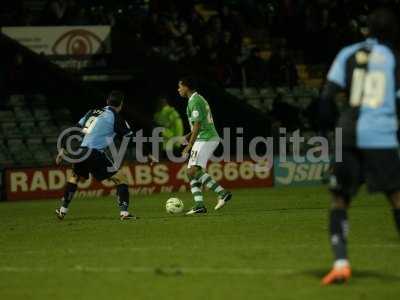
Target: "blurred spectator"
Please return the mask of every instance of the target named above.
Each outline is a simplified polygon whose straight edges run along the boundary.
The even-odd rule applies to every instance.
[[[69,5],[65,13],[65,23],[69,25],[90,25],[91,22],[87,16],[87,13],[85,7],[80,6],[76,1],[72,0],[70,0]]]
[[[282,47],[278,53],[273,53],[270,62],[270,67],[271,81],[273,85],[278,86],[287,86],[292,87],[297,84],[298,77],[297,72],[296,66],[293,58],[286,48]]]
[[[155,12],[150,12],[146,18],[145,19],[142,26],[142,33],[144,41],[150,45],[154,46],[158,46],[161,45],[165,38],[165,34],[166,34],[163,30],[159,14]]]
[[[239,16],[236,12],[235,14],[229,5],[223,5],[219,13],[219,17],[221,21],[222,27],[226,30],[231,32],[235,39],[240,38],[240,34],[243,30],[243,26]]]
[[[218,53],[219,61],[220,61],[225,64],[234,64],[237,57],[239,53],[239,42],[234,40],[233,39],[232,32],[227,30],[226,29],[223,33],[218,45]]]
[[[185,50],[181,44],[180,40],[176,39],[170,39],[169,42],[168,46],[165,48],[165,52],[163,55],[163,56],[168,58],[171,61],[178,62],[182,60],[185,56]]]
[[[250,56],[244,63],[244,67],[248,86],[258,87],[259,88],[266,85],[266,81],[268,70],[268,66],[266,62],[261,58],[261,50],[258,48],[254,48]]]
[[[116,17],[110,14],[105,10],[104,6],[100,5],[101,6],[95,6],[91,7],[90,16],[90,20],[91,24],[106,25],[112,24],[112,20]],[[121,12],[119,11],[121,10],[117,10],[117,13]]]
[[[68,5],[68,4],[67,0],[49,0],[46,5],[44,11],[43,22],[42,20],[43,25],[61,25],[65,24],[65,20],[64,18],[67,11]]]
[[[239,53],[239,43],[233,39],[232,33],[226,29],[223,33],[222,38],[218,46],[218,59],[220,71],[220,81],[226,86],[232,85],[234,82],[238,83],[238,79],[240,76],[240,70],[239,66],[236,61],[236,59]]]
[[[210,35],[212,35],[214,40],[217,42],[222,38],[223,29],[221,19],[217,16],[211,17],[208,23],[207,33]]]
[[[82,25],[90,25],[90,21],[88,17],[87,18],[86,9],[82,7],[81,8],[77,8],[76,13],[75,13],[69,17],[68,24],[71,25],[75,26]]]
[[[321,0],[305,1],[283,0],[248,1],[160,0],[127,2],[123,1],[109,2],[103,0],[91,1],[63,0],[47,0],[41,20],[24,6],[25,1],[16,0],[4,4],[0,10],[2,17],[0,23],[8,25],[101,25],[109,24],[115,27],[112,35],[129,42],[124,42],[135,50],[140,47],[139,53],[155,53],[172,61],[198,65],[202,68],[207,69],[225,84],[232,84],[237,76],[239,66],[246,64],[246,69],[255,70],[261,66],[259,54],[268,44],[272,45],[275,40],[284,40],[286,54],[274,53],[271,63],[272,72],[267,72],[265,81],[271,73],[274,84],[294,84],[297,80],[293,59],[288,54],[295,50],[299,62],[307,64],[320,64],[331,60],[333,56],[342,45],[361,38],[361,33],[365,17],[375,2],[371,0],[362,2],[346,0],[342,1],[331,1]],[[255,79],[251,73],[249,78],[258,82],[264,75],[257,75]],[[261,50],[254,51],[256,47]]]
[[[217,40],[215,39],[215,35],[211,34],[212,33],[207,33],[204,37],[200,48],[199,57],[201,62],[209,66],[215,65],[217,60]]]
[[[202,16],[198,13],[196,9],[193,8],[189,14],[187,18],[189,29],[190,34],[191,34],[196,38],[198,38],[203,34],[206,23]]]
[[[168,30],[171,37],[172,38],[180,38],[184,36],[187,32],[188,30],[188,26],[186,22],[186,21],[179,17],[179,16],[178,12],[174,11],[170,16],[166,18],[166,26]]]
[[[256,47],[252,42],[252,41],[249,37],[245,37],[242,39],[241,48],[240,46],[239,56],[237,57],[237,61],[240,65],[241,64],[247,60],[249,59],[252,54],[253,49]]]
[[[169,142],[171,138],[178,137],[182,137],[184,133],[183,128],[183,123],[181,118],[179,114],[174,107],[170,106],[166,96],[162,96],[158,98],[157,109],[156,113],[154,115],[154,119],[155,123],[159,126],[164,127],[162,134],[163,140],[163,150],[166,151],[176,149],[177,151],[180,147],[180,143],[176,142],[176,143]]]
[[[23,54],[19,52],[15,54],[14,59],[8,66],[8,73],[6,77],[6,83],[9,91],[12,92],[19,92],[23,91],[25,86],[26,80],[26,72],[27,66],[26,68],[25,60]]]
[[[186,34],[184,38],[184,46],[185,56],[189,59],[196,57],[199,51],[199,46],[194,44],[193,36],[189,34]]]

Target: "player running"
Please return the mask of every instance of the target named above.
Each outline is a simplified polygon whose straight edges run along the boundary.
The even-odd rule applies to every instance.
[[[335,162],[330,180],[330,188],[333,198],[329,224],[331,243],[335,259],[333,268],[322,280],[323,285],[346,281],[352,276],[347,251],[347,239],[348,229],[347,210],[360,185],[365,181],[370,192],[381,192],[385,194],[392,206],[397,229],[400,230],[400,169],[399,146],[397,135],[398,125],[396,107],[397,103],[396,94],[398,86],[398,61],[394,47],[398,32],[396,16],[389,10],[385,9],[380,9],[373,12],[369,18],[369,26],[370,38],[363,42],[351,45],[340,51],[332,65],[327,77],[327,82],[323,90],[320,108],[322,119],[327,121],[332,120],[334,108],[334,96],[341,91],[345,91],[348,96],[347,108],[342,112],[337,126],[343,129],[343,143],[342,162]]]
[[[215,128],[210,108],[208,103],[201,95],[196,92],[196,88],[193,78],[186,78],[179,81],[178,86],[178,91],[180,96],[188,99],[187,114],[192,133],[187,134],[188,143],[181,153],[185,156],[190,153],[187,172],[190,181],[191,191],[193,195],[195,203],[194,207],[185,214],[188,215],[206,213],[207,211],[203,201],[202,186],[205,185],[211,190],[218,194],[218,202],[214,209],[219,210],[231,199],[232,194],[219,185],[205,170],[208,161],[220,142],[220,138]]]
[[[129,137],[133,134],[127,122],[123,120],[119,113],[122,109],[124,100],[124,94],[119,91],[114,91],[107,97],[107,106],[101,109],[90,110],[79,122],[76,126],[80,128],[83,135],[83,140],[80,146],[84,153],[90,152],[90,155],[85,159],[77,163],[73,164],[73,175],[69,178],[65,188],[64,195],[61,200],[61,207],[56,210],[56,214],[59,219],[63,219],[66,215],[71,201],[77,189],[77,184],[81,178],[87,179],[91,173],[97,181],[109,180],[116,184],[117,190],[118,202],[120,210],[120,220],[135,219],[135,216],[128,212],[129,200],[129,194],[127,178],[121,171],[116,170],[113,166],[113,161],[108,156],[105,151],[115,136],[124,137]],[[60,164],[65,154],[67,155],[64,144],[56,159],[57,165]]]

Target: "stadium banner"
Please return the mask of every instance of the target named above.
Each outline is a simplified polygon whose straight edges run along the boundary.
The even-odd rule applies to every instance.
[[[274,160],[274,184],[278,186],[299,185],[317,185],[322,183],[322,177],[324,173],[329,169],[329,163],[325,162],[311,162],[306,159],[303,163],[295,162],[292,157],[287,157],[286,161],[280,161],[277,156]]]
[[[73,171],[69,168],[46,167],[42,168],[20,169],[14,169],[6,170],[5,174],[6,196],[9,201],[42,199],[51,198],[58,198],[62,196],[63,190],[67,180],[71,175]],[[161,192],[170,193],[190,191],[186,174],[186,164],[181,164],[169,162],[164,163],[158,163],[151,166],[147,164],[127,164],[122,167],[122,170],[128,178],[128,182],[131,195],[148,195]],[[266,162],[253,162],[249,160],[239,162],[213,162],[208,165],[208,171],[210,175],[224,186],[228,188],[243,188],[272,187],[273,183],[273,169],[269,169]],[[75,197],[89,197],[115,195],[116,193],[115,185],[109,181],[105,181],[99,182],[90,177],[89,179],[78,184],[78,190]]]
[[[111,30],[110,26],[30,26],[26,27],[2,27],[1,29],[3,34],[17,41],[24,46],[39,54],[43,54],[48,56],[57,55],[72,56],[91,55],[111,52],[110,36]]]
[[[101,69],[107,67],[108,62],[105,56],[111,52],[111,26],[28,26],[26,27],[1,27],[2,33],[18,42],[29,49],[36,53],[45,55],[54,63],[65,69],[78,70],[89,68]]]

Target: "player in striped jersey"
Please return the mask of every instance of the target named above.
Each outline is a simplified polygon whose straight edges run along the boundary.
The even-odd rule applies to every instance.
[[[196,90],[195,81],[190,78],[186,78],[179,81],[178,86],[178,91],[180,96],[188,99],[187,114],[191,129],[191,133],[188,135],[189,139],[188,143],[181,154],[186,155],[190,153],[187,172],[190,180],[191,190],[195,203],[194,207],[186,213],[188,215],[206,213],[207,211],[203,201],[202,186],[206,186],[218,195],[218,202],[214,209],[219,210],[231,199],[232,194],[217,183],[205,170],[208,161],[220,142],[220,138],[215,128],[209,104]]]

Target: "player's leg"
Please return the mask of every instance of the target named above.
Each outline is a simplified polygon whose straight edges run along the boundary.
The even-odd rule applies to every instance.
[[[351,197],[356,194],[361,181],[360,155],[357,151],[343,150],[343,161],[335,163],[332,170],[332,174],[330,180],[330,188],[332,196],[332,203],[329,215],[329,232],[331,245],[334,258],[333,268],[322,280],[322,284],[326,285],[336,283],[347,281],[351,276],[351,270],[348,256],[347,245],[347,237],[349,229],[348,222],[348,209],[350,205]]]
[[[400,234],[400,160],[397,147],[393,149],[376,149],[364,150],[366,165],[366,171],[367,175],[366,180],[368,187],[371,192],[383,192],[386,196],[392,206],[396,226]]]
[[[206,172],[205,169],[200,168],[198,172],[196,173],[195,177],[201,185],[206,186],[212,191],[215,192],[218,196],[218,202],[216,206],[215,205],[215,210],[217,210],[221,208],[230,200],[232,196],[231,192],[230,192],[225,189]]]
[[[129,202],[130,204],[129,197],[129,191],[127,178],[125,174],[120,170],[118,172],[108,179],[115,183],[117,191],[117,198],[118,204],[120,211],[120,216],[121,220],[133,219],[137,219],[136,218],[133,214],[129,213]]]
[[[217,147],[220,141],[208,141],[206,142],[202,142],[196,154],[198,156],[195,158],[196,164],[200,167],[195,175],[195,179],[201,183],[201,185],[206,186],[212,191],[218,195],[218,202],[215,207],[215,211],[221,208],[232,198],[232,194],[221,186],[218,182],[213,179],[211,175],[206,172],[207,163],[210,158]]]
[[[325,285],[333,283],[347,281],[351,275],[350,263],[349,263],[347,247],[348,223],[348,215],[347,211],[349,207],[350,198],[344,196],[332,194],[332,206],[329,215],[329,229],[330,239],[333,255],[334,253],[334,262],[332,270],[323,278],[322,283]]]
[[[196,165],[190,165],[190,161],[194,159],[191,159],[190,158],[187,173],[189,179],[190,185],[190,189],[193,196],[194,202],[195,200],[195,205],[192,209],[187,212],[188,215],[195,214],[206,213],[207,211],[206,207],[205,207],[203,199],[202,186],[200,182],[198,180],[196,176],[197,172],[201,170],[201,167],[200,167]],[[192,152],[191,154],[191,158],[192,158]]]
[[[198,211],[202,212],[206,211],[203,200],[201,189],[203,185],[207,186],[211,190],[218,194],[219,200],[216,209],[218,209],[225,205],[225,203],[231,199],[232,194],[217,183],[205,170],[209,159],[218,145],[219,141],[197,141],[194,145],[191,152],[187,171],[191,186],[191,190],[196,202],[196,206],[186,214],[192,214]]]
[[[395,221],[396,226],[399,233],[400,235],[400,190],[398,190],[393,192],[387,193],[387,197],[389,200],[392,206],[394,219]]]
[[[63,196],[61,199],[61,207],[55,210],[56,215],[60,220],[64,218],[68,212],[69,208],[69,206],[72,200],[77,189],[77,185],[81,177],[82,178],[89,178],[89,174],[87,171],[84,163],[79,163],[74,165],[73,166],[73,172],[71,177],[69,178],[65,187]]]
[[[129,207],[129,195],[128,182],[125,174],[121,170],[117,170],[111,158],[106,154],[93,149],[91,156],[90,167],[90,172],[96,180],[101,181],[106,180],[110,180],[116,185],[117,191],[117,195],[118,203],[120,211],[120,220],[137,219],[134,215],[129,213],[128,209]]]
[[[58,209],[56,209],[56,214],[59,219],[63,219],[68,212],[68,208],[70,203],[72,200],[75,193],[77,189],[77,184],[79,180],[79,177],[74,174],[69,178],[64,190],[64,194],[61,200],[61,207]]]

